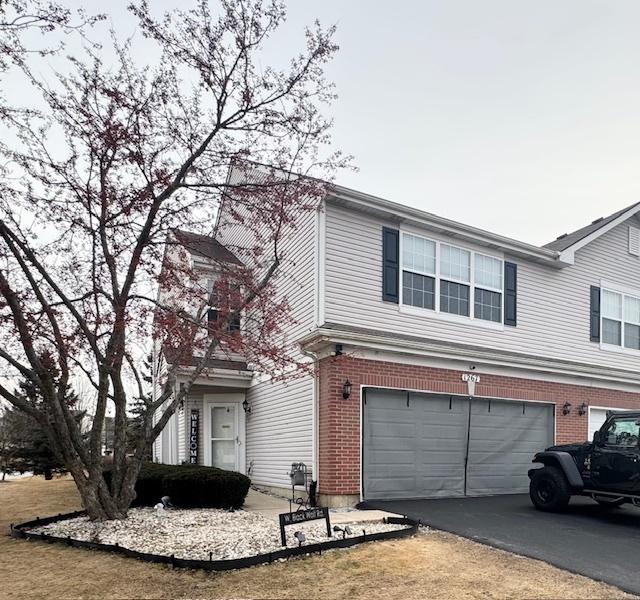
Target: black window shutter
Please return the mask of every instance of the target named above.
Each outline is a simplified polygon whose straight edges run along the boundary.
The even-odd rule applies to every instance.
[[[505,307],[504,324],[510,326],[517,326],[517,264],[508,262],[505,261],[504,265],[505,287]]]
[[[383,253],[383,300],[396,303],[399,303],[399,231],[391,228],[383,227],[382,231]]]
[[[596,286],[590,286],[590,340],[593,342],[600,342],[600,288]]]

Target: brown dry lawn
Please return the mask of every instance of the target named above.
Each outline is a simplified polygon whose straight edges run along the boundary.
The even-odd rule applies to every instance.
[[[429,532],[405,540],[370,543],[352,549],[292,560],[288,562],[223,573],[210,573],[182,570],[146,563],[109,554],[37,542],[15,540],[0,534],[0,598],[149,598],[346,599],[388,599],[409,600],[429,598],[440,599],[493,598],[605,599],[631,597],[612,587],[559,570],[544,563],[497,550],[441,532]],[[0,483],[0,528],[6,533],[9,523],[77,509],[79,502],[72,480],[62,478],[46,482],[39,477],[26,480]]]

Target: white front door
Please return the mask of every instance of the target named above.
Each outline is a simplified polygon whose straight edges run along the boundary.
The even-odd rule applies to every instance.
[[[216,404],[209,404],[210,418],[210,440],[208,440],[210,447],[211,466],[227,470],[238,470],[238,417],[236,404]]]

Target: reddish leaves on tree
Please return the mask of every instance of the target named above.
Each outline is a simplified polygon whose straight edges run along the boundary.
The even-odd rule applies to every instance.
[[[41,390],[51,418],[46,422],[93,518],[122,517],[133,497],[133,487],[144,453],[214,356],[240,356],[262,371],[281,378],[305,366],[285,332],[292,319],[287,299],[278,295],[278,278],[286,276],[289,257],[282,252],[283,241],[310,210],[316,210],[327,180],[349,160],[330,149],[331,122],[322,116],[322,107],[335,98],[332,85],[324,79],[323,67],[337,51],[333,30],[316,25],[307,31],[304,50],[283,69],[262,66],[259,54],[286,17],[280,1],[243,0],[199,1],[192,10],[178,10],[157,19],[144,0],[129,7],[153,52],[137,53],[132,42],[114,39],[115,60],[106,59],[102,47],[87,43],[83,57],[69,57],[65,69],[41,79],[19,31],[11,24],[28,22],[23,15],[43,11],[31,24],[56,33],[76,30],[89,37],[96,18],[81,15],[77,24],[61,4],[21,1],[6,3],[0,11],[0,67],[18,69],[33,92],[33,104],[0,104],[0,120],[12,132],[0,149],[0,371],[29,378]],[[139,369],[140,357],[153,338],[159,353],[173,355],[160,387],[148,401],[142,436],[133,456],[127,456],[126,415],[128,400],[148,397]],[[81,372],[95,387],[95,415],[88,441],[73,424],[39,357],[45,352],[54,357],[62,385]],[[208,290],[179,237],[181,230],[219,238],[239,227],[245,233],[219,257],[210,258],[207,268],[215,272],[213,288]],[[101,433],[108,406],[115,416],[112,488],[107,489],[102,478]],[[193,365],[182,391],[175,390],[179,363]],[[6,385],[0,383],[0,396],[28,411]]]

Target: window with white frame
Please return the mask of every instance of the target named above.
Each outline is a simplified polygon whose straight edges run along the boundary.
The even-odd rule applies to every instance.
[[[418,235],[402,232],[402,304],[486,321],[502,323],[503,283],[503,261],[497,258],[474,252],[448,244],[427,239]]]
[[[221,293],[220,290],[214,290],[214,280],[207,278],[207,296],[208,300],[207,317],[208,326],[210,331],[214,331],[221,312],[225,313],[229,313],[229,293]],[[236,315],[227,323],[225,328],[227,332],[240,331],[240,316]]]
[[[503,261],[496,258],[476,253],[474,257],[474,314],[475,318],[501,323],[502,321],[503,273]]]
[[[602,343],[640,351],[640,298],[628,294],[602,288],[601,306],[602,330]]]
[[[402,276],[403,302],[408,305],[435,310],[436,243],[421,237],[405,233],[402,240],[402,263],[403,271]]]

